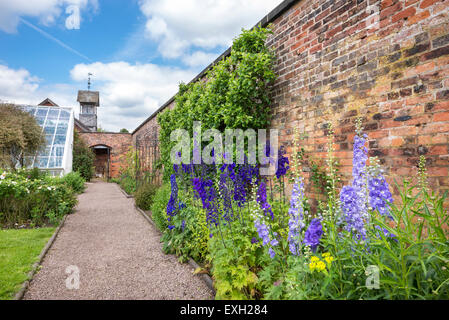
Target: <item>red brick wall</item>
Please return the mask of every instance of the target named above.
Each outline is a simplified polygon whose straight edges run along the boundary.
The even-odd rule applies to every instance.
[[[132,144],[132,138],[131,134],[127,133],[114,133],[92,132],[83,132],[79,133],[81,138],[91,147],[98,145],[105,145],[111,148],[110,153],[110,167],[109,171],[110,177],[118,177],[120,166],[125,164],[121,162],[122,160],[122,155],[124,155]]]
[[[294,125],[309,136],[301,143],[313,158],[325,157],[326,127],[331,121],[335,128],[337,156],[341,159],[342,171],[347,177],[352,171],[351,164],[355,119],[361,116],[369,139],[369,156],[378,156],[385,169],[391,184],[393,178],[416,177],[419,155],[426,155],[431,186],[436,189],[449,190],[449,157],[448,153],[449,131],[449,1],[426,0],[378,1],[356,0],[346,1],[316,0],[312,1],[300,1],[274,22],[274,33],[267,42],[276,52],[276,71],[279,77],[273,91],[273,114],[272,127],[281,128],[281,140],[284,145],[291,146]],[[366,28],[376,17],[380,18],[377,25]],[[371,14],[377,7],[379,14]]]
[[[335,128],[336,156],[340,159],[341,171],[346,177],[350,176],[355,119],[361,116],[369,139],[370,156],[378,156],[391,184],[394,178],[416,177],[418,156],[426,155],[431,187],[435,189],[445,190],[449,189],[449,32],[449,1],[427,0],[339,0],[303,0],[296,3],[273,22],[274,34],[266,41],[276,54],[276,71],[278,78],[272,90],[272,127],[280,129],[282,143],[290,154],[294,126],[307,136],[301,143],[312,159],[325,158],[327,125],[331,122]],[[135,132],[134,137],[157,125],[155,117]]]

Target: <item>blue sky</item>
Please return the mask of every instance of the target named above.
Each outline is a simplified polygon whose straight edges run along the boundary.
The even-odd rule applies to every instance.
[[[27,0],[0,0],[0,57],[0,100],[18,103],[36,104],[47,97],[64,106],[73,107],[77,114],[76,90],[86,89],[87,73],[92,72],[93,90],[100,90],[101,106],[99,110],[99,125],[106,130],[116,131],[123,127],[132,130],[176,92],[180,81],[187,82],[225,50],[242,27],[251,27],[278,4],[280,0],[109,0],[36,0],[32,2]]]

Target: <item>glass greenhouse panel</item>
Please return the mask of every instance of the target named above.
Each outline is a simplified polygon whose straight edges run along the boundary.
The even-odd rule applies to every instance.
[[[41,127],[45,136],[46,146],[28,159],[31,167],[37,167],[41,169],[46,169],[52,173],[66,174],[71,171],[72,165],[72,152],[74,121],[73,111],[69,108],[42,106],[23,106],[24,110],[34,116]]]

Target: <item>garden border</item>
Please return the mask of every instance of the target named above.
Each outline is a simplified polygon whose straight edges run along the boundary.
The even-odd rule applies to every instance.
[[[35,262],[32,267],[32,270],[29,272],[27,277],[28,279],[23,282],[22,285],[21,289],[17,292],[14,298],[14,300],[22,300],[23,297],[25,293],[28,288],[30,283],[33,279],[34,275],[35,275],[38,268],[41,264],[47,253],[52,246],[56,238],[64,224],[68,214],[66,214],[63,218],[59,225],[56,229],[52,236],[48,241],[44,248],[42,250],[38,258],[38,261]],[[69,214],[73,214],[77,211],[75,211]]]
[[[134,198],[134,195],[129,195],[131,194],[126,193],[126,191],[122,189],[120,185],[118,183],[114,182],[118,187],[123,194],[124,194],[126,198]]]
[[[136,210],[140,212],[145,219],[154,227],[159,235],[162,235],[162,232],[160,231],[152,220],[145,211],[138,207],[134,201],[134,206]],[[211,277],[207,274],[202,273],[204,274],[200,274],[201,278],[203,281],[213,293],[215,297],[216,293],[216,292],[213,285],[213,281]],[[188,263],[195,271],[197,268],[201,268],[200,263],[199,265],[196,261],[189,257]]]

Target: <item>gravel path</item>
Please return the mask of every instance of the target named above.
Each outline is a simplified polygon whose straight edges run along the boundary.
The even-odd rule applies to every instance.
[[[86,192],[79,196],[79,203],[74,214],[68,216],[64,225],[42,263],[41,269],[34,277],[23,299],[199,299],[213,299],[212,293],[199,277],[192,274],[193,270],[188,264],[180,264],[175,256],[162,253],[158,233],[134,208],[132,199],[128,199],[122,194],[117,185],[100,182],[89,183]],[[78,266],[80,277],[79,289],[66,289],[66,279],[69,275],[65,273],[67,266]]]

